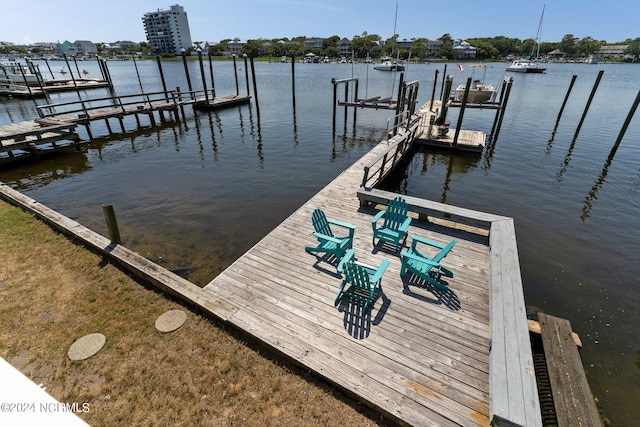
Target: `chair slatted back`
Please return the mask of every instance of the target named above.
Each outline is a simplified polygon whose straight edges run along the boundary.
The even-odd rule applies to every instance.
[[[331,230],[330,225],[324,212],[319,208],[314,210],[312,217],[312,223],[315,231],[322,234],[329,236],[334,236]]]
[[[356,286],[356,288],[362,289],[368,291],[371,289],[370,277],[368,273],[364,267],[353,262],[348,262],[344,271],[346,282]]]
[[[383,227],[390,229],[396,232],[408,216],[408,206],[405,200],[401,197],[396,197],[390,201],[388,205],[387,210],[384,216],[384,222]]]

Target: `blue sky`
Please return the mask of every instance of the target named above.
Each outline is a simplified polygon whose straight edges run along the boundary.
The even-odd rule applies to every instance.
[[[0,40],[21,44],[45,41],[88,40],[95,42],[111,42],[119,40],[145,41],[142,18],[146,12],[169,8],[178,2],[187,12],[193,41],[218,41],[228,38],[252,39],[305,36],[310,37],[327,37],[334,35],[350,38],[364,33],[377,34],[385,39],[393,35],[396,0],[143,0],[109,0],[100,2],[71,0],[29,0],[22,3],[14,0],[0,0]],[[565,34],[573,34],[576,38],[590,37],[612,43],[640,36],[640,0],[634,0],[476,0],[398,0],[398,14],[396,32],[403,38],[425,37],[433,40],[448,32],[454,38],[486,37],[503,36],[523,39],[535,37],[542,9],[546,4],[541,41],[560,41]]]

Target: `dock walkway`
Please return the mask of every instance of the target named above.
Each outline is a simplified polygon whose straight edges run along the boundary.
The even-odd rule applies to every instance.
[[[457,243],[444,262],[456,274],[449,280],[450,292],[444,293],[405,281],[399,276],[400,262],[398,255],[372,245],[371,219],[378,210],[373,207],[361,207],[357,194],[365,165],[387,148],[387,142],[382,142],[318,193],[203,289],[239,308],[226,320],[395,420],[412,425],[488,425],[492,412],[489,407],[490,311],[489,283],[490,279],[490,253],[488,231],[477,234],[416,219],[412,223],[409,233],[445,243],[455,238]],[[370,312],[361,317],[358,305],[344,300],[337,309],[333,304],[341,280],[334,265],[305,251],[304,246],[316,244],[312,234],[311,215],[314,208],[322,208],[329,217],[357,225],[354,247],[358,261],[377,266],[385,257],[391,262],[382,280],[382,292]]]

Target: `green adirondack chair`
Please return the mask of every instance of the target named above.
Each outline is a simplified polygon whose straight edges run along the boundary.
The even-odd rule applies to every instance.
[[[371,222],[373,230],[373,245],[375,245],[377,240],[393,244],[397,252],[406,239],[407,235],[407,231],[412,219],[408,214],[408,207],[406,202],[403,198],[399,196],[388,202],[387,211],[381,211],[372,218]],[[384,219],[382,225],[378,226],[379,219]]]
[[[314,229],[313,235],[317,238],[319,242],[317,246],[306,246],[305,251],[309,253],[313,252],[334,255],[338,263],[341,260],[347,250],[351,248],[356,227],[348,223],[330,219],[327,218],[325,214],[321,209],[317,208],[312,215],[312,222]],[[331,224],[347,230],[349,235],[336,235],[331,228]]]
[[[451,250],[457,241],[455,239],[444,245],[418,236],[412,235],[412,242],[411,246],[408,250],[401,253],[402,263],[400,274],[403,277],[407,271],[426,281],[442,291],[448,291],[448,286],[440,281],[441,276],[453,277],[453,272],[440,264],[440,262]],[[418,251],[417,246],[418,243],[437,248],[439,252],[431,258]]]
[[[355,251],[350,248],[338,266],[338,271],[344,275],[338,294],[333,305],[337,306],[343,296],[348,296],[364,302],[362,309],[363,314],[368,310],[369,306],[375,295],[376,290],[380,287],[382,277],[389,263],[389,259],[383,259],[379,267],[374,267],[363,264],[355,260]]]

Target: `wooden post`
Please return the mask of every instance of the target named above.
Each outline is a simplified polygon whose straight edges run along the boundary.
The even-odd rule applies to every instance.
[[[55,80],[55,76],[53,72],[52,71],[47,58],[44,59],[45,63],[46,64],[50,74],[51,74],[53,80]]]
[[[396,108],[395,112],[396,112],[395,118],[394,121],[394,126],[392,134],[395,136],[397,133],[397,127],[399,123],[399,117],[401,105],[404,95],[402,88],[403,88],[404,80],[404,72],[400,72],[400,76],[398,90],[398,94]]]
[[[513,81],[513,77],[509,77],[506,84],[506,89],[505,94],[500,110],[500,115],[495,134],[493,137],[493,141],[496,141],[499,134],[506,109]]]
[[[212,88],[212,97],[214,101],[215,99],[215,90],[214,75],[212,61],[212,56],[210,52],[209,51],[208,56],[209,66],[210,76]]]
[[[577,139],[578,135],[580,131],[587,114],[588,110],[595,95],[595,93],[598,87],[603,74],[605,70],[600,70],[597,77],[591,92],[579,123],[573,138],[574,143]]]
[[[337,86],[336,79],[332,77],[333,93],[333,131],[335,135],[336,125],[337,103]]]
[[[131,57],[133,61],[137,77],[141,91],[141,92],[143,95],[144,91],[140,76],[139,72],[135,58],[135,55],[133,54],[132,53]]]
[[[291,71],[292,85],[292,102],[293,110],[295,111],[296,104],[295,91],[295,55],[291,54],[291,61],[292,67]]]
[[[504,78],[502,84],[500,91],[500,97],[498,101],[498,107],[496,108],[496,112],[491,130],[491,132],[489,137],[489,141],[493,140],[492,139],[498,123],[502,109],[507,83],[507,78]]]
[[[166,84],[162,66],[160,56],[156,55],[156,60],[158,67],[160,75],[164,93],[165,93],[165,98],[168,103],[169,99]]]
[[[182,58],[185,71],[186,79],[187,79],[188,89],[191,97],[192,95],[193,97],[191,82],[188,67],[186,57],[186,52],[182,51]]]
[[[121,239],[119,230],[114,209],[111,204],[102,204],[103,212],[107,226],[108,230],[109,237],[112,244],[121,244]]]
[[[468,76],[463,97],[457,124],[453,141],[452,145],[456,148],[458,144],[458,140],[462,125],[464,113],[466,106],[469,92],[472,80],[472,76]]]
[[[232,55],[233,59],[233,63],[235,79],[236,93],[237,97],[239,94],[238,75],[237,70],[236,59],[236,55],[234,54]]]
[[[75,54],[73,57],[73,61],[76,68],[78,75],[79,80],[81,77],[81,75],[77,62]],[[71,70],[70,69],[70,74],[72,74]]]
[[[640,103],[640,91],[639,91],[631,108],[626,118],[622,128],[609,155],[609,157],[611,160],[614,156],[628,127],[633,116],[637,108]]]
[[[432,112],[433,110],[433,106],[438,77],[439,71],[436,69],[434,73],[434,82],[431,94],[431,98],[430,102],[429,111]]]
[[[249,96],[250,95],[249,78],[247,62],[247,54],[243,54],[244,64],[245,71],[246,89],[247,96]]]
[[[260,117],[260,111],[259,104],[257,87],[256,80],[256,76],[254,64],[254,59],[252,55],[250,58],[251,70],[253,87],[253,91],[255,99],[255,103],[257,111],[258,121]]]
[[[444,93],[445,83],[446,79],[443,77],[443,81],[442,81],[440,97],[444,100],[445,92]],[[447,68],[447,64],[445,64],[444,67],[443,72],[443,76],[448,76],[447,75],[447,72],[446,74]]]
[[[185,120],[186,122],[186,118],[184,109],[184,105],[182,101],[182,96],[180,86],[176,87],[176,91],[178,98],[178,102],[181,113],[184,122]]]
[[[207,90],[206,80],[206,76],[204,71],[204,67],[202,59],[202,54],[200,49],[198,49],[198,57],[200,68],[201,74],[204,93],[205,97],[205,101],[208,106],[209,102],[209,98]]]
[[[75,78],[72,73],[71,70],[68,59],[65,52],[64,54],[63,52],[63,56],[65,60],[68,69],[69,69],[72,80],[78,96],[81,101],[82,99],[82,98],[77,85]],[[83,110],[84,108],[84,103],[83,105]]]
[[[554,135],[556,131],[560,120],[572,89],[577,78],[577,75],[573,75],[568,89],[563,102],[560,110],[557,117],[556,123],[554,129],[553,133]]]
[[[344,85],[345,89],[344,96],[345,107],[344,105],[344,122],[346,128],[348,112],[348,108],[347,104],[348,102],[349,86],[349,82],[346,82]]]
[[[357,102],[358,98],[359,84],[359,80],[357,79],[355,79],[355,86],[354,97],[354,101]],[[355,129],[357,118],[357,107],[354,107],[353,121],[353,125]]]

